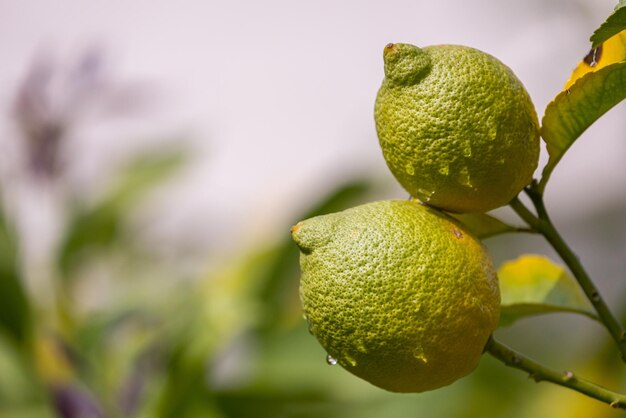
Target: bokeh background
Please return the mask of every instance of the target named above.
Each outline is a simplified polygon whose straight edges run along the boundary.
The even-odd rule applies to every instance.
[[[289,238],[289,227],[303,217],[343,209],[374,199],[407,197],[388,172],[378,148],[372,113],[375,95],[382,78],[382,48],[389,42],[466,44],[489,52],[510,66],[525,84],[540,114],[590,47],[588,38],[615,6],[610,0],[496,1],[355,1],[333,2],[169,1],[49,2],[0,0],[0,167],[2,211],[0,226],[0,417],[352,417],[405,416],[610,417],[618,414],[602,404],[560,388],[534,382],[487,357],[473,375],[437,392],[413,395],[388,394],[339,369],[325,365],[325,353],[308,333],[297,300],[297,252]],[[626,220],[625,109],[622,103],[591,127],[566,155],[552,177],[545,196],[554,220],[586,265],[615,311],[626,319]],[[558,369],[572,369],[617,390],[626,390],[626,374],[603,329],[586,318],[560,314],[525,320],[497,332],[503,341]],[[559,260],[539,237],[505,236],[486,241],[497,264],[526,252],[543,253]],[[516,221],[506,208],[495,214]]]

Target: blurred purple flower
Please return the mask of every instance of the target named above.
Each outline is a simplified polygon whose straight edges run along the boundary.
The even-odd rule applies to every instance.
[[[60,170],[60,158],[65,139],[72,134],[73,130],[91,114],[98,116],[128,116],[146,108],[148,104],[154,102],[151,86],[134,83],[121,83],[114,79],[107,66],[105,57],[101,49],[93,47],[79,55],[78,59],[65,71],[48,55],[41,55],[35,59],[18,89],[13,104],[13,112],[18,130],[23,140],[29,169],[39,177],[54,178]]]
[[[68,386],[56,387],[51,389],[55,409],[60,418],[102,418],[104,415],[92,397],[85,391],[73,385]]]

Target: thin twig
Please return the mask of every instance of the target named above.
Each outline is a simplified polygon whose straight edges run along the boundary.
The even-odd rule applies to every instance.
[[[498,342],[493,337],[488,341],[485,351],[508,366],[530,373],[528,375],[537,382],[546,381],[571,389],[608,404],[614,408],[626,409],[626,395],[620,394],[609,390],[585,379],[580,378],[570,371],[560,372],[550,369],[526,357],[504,345]]]
[[[626,332],[621,324],[612,313],[590,277],[576,255],[566,243],[558,232],[549,217],[543,201],[543,197],[536,187],[536,182],[526,191],[537,211],[537,215],[533,214],[516,196],[510,203],[511,207],[530,227],[543,235],[567,265],[598,314],[599,319],[605,326],[615,341],[624,362],[626,362]]]

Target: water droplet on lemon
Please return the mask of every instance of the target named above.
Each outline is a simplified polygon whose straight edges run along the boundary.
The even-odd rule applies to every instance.
[[[459,183],[460,184],[468,187],[473,188],[468,168],[467,167],[463,167],[459,172],[458,178],[457,179]]]
[[[412,164],[407,164],[405,167],[405,171],[409,176],[413,176],[415,174],[415,170]]]
[[[421,345],[418,345],[413,351],[413,356],[420,362],[424,364],[428,363],[428,360]]]

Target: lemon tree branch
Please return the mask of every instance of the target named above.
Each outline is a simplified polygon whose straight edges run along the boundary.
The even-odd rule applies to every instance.
[[[608,404],[614,408],[626,409],[626,395],[614,392],[585,379],[580,378],[570,371],[560,372],[548,368],[526,357],[515,351],[491,337],[485,349],[492,356],[501,361],[506,365],[529,373],[530,377],[537,382],[546,381],[571,389]]]
[[[567,265],[598,314],[599,318],[613,338],[622,356],[622,360],[626,362],[626,332],[621,324],[612,313],[590,277],[577,256],[566,243],[555,227],[547,213],[541,192],[537,189],[537,184],[533,183],[530,187],[525,189],[537,212],[536,216],[516,197],[510,203],[511,208],[532,228],[543,235]]]

